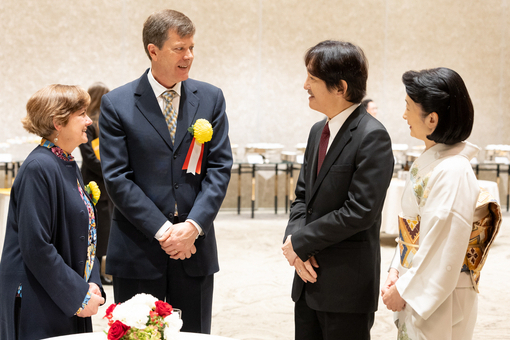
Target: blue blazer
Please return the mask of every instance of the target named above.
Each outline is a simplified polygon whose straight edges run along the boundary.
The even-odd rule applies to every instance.
[[[317,174],[318,153],[320,138],[326,120],[318,122],[311,129],[305,153],[304,161],[296,186],[296,198],[291,207],[290,217],[285,236],[290,235],[295,252],[304,262],[314,255],[320,267],[316,269],[318,276],[315,283],[305,283],[295,274],[292,295],[293,300],[298,301],[304,289],[307,306],[318,311],[342,313],[371,313],[376,311],[379,296],[380,270],[380,251],[379,236],[383,203],[393,172],[393,158],[390,138],[384,126],[359,106],[347,119],[332,142],[319,173]]]
[[[20,284],[22,285],[22,299],[20,321],[20,339],[38,339],[88,331],[92,331],[91,319],[73,316],[81,306],[89,287],[84,278],[84,273],[88,244],[88,231],[89,221],[87,209],[78,191],[77,178],[83,188],[80,170],[74,161],[70,162],[59,159],[47,148],[38,146],[23,163],[13,185],[10,200],[5,241],[0,267],[0,339],[14,339],[14,309],[16,292]],[[101,286],[98,266],[95,262],[89,281]]]
[[[114,276],[133,279],[158,279],[166,273],[168,256],[154,237],[157,232],[167,220],[173,221],[175,205],[177,201],[180,222],[189,217],[200,225],[205,233],[194,242],[198,252],[182,262],[185,270],[189,276],[201,276],[213,274],[219,270],[213,222],[224,198],[230,178],[232,156],[228,133],[228,122],[225,110],[225,101],[221,90],[209,84],[189,79],[182,82],[177,129],[173,146],[166,122],[147,77],[148,69],[140,78],[108,93],[102,99],[100,120],[100,145],[101,161],[106,187],[115,207],[113,214],[107,257],[106,271]],[[201,174],[193,175],[182,169],[192,138],[187,130],[199,117],[208,120],[213,126],[213,139],[205,144]]]

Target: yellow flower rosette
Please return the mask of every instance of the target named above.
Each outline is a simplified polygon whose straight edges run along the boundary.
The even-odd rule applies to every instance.
[[[213,133],[213,129],[211,123],[205,119],[198,119],[188,130],[194,137],[196,142],[200,144],[204,144],[205,142],[209,142],[212,138]]]
[[[100,197],[101,193],[101,192],[96,182],[95,181],[94,181],[89,182],[85,187],[85,189],[89,195],[92,199],[93,204],[96,205]]]

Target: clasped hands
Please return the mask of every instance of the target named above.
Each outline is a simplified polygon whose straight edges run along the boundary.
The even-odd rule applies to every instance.
[[[400,294],[396,288],[395,284],[399,277],[399,273],[395,268],[391,268],[389,272],[388,277],[381,290],[381,294],[383,302],[387,307],[387,309],[391,310],[395,312],[403,310],[406,305],[405,301],[400,295]]]
[[[76,314],[79,317],[85,318],[97,314],[99,306],[105,303],[105,301],[102,295],[98,285],[94,283],[89,283],[89,289],[91,296],[86,306],[82,309],[80,313]]]
[[[307,282],[314,283],[317,281],[317,274],[314,269],[319,267],[319,266],[314,256],[310,257],[307,261],[303,262],[297,255],[294,251],[291,240],[291,235],[289,235],[281,248],[285,257],[288,261],[290,266],[294,266],[297,273],[306,284]]]
[[[190,258],[192,254],[196,254],[196,248],[194,243],[198,234],[197,228],[190,222],[185,222],[173,224],[163,235],[159,240],[162,249],[169,255],[171,259],[178,260],[178,259],[182,260]]]

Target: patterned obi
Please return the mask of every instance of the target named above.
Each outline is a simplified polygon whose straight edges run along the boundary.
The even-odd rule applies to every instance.
[[[469,271],[475,289],[478,293],[478,286],[480,277],[480,273],[487,258],[488,252],[499,230],[502,220],[500,204],[486,191],[482,188],[477,203],[474,216],[475,221],[473,224],[469,242],[461,271]],[[399,215],[399,238],[400,262],[403,268],[411,268],[413,259],[419,248],[420,216],[418,216],[414,219],[405,219]]]

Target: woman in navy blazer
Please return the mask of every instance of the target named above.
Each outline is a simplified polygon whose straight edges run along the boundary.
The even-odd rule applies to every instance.
[[[105,263],[111,223],[111,216],[113,209],[113,204],[106,191],[102,171],[100,159],[97,157],[91,142],[99,137],[99,130],[98,121],[100,113],[100,105],[102,96],[109,92],[108,86],[98,81],[88,88],[88,92],[91,98],[91,102],[87,110],[87,113],[93,122],[87,129],[88,142],[79,146],[82,157],[81,173],[86,184],[90,181],[96,181],[101,192],[101,196],[96,205],[97,219],[97,236],[98,240],[96,252],[102,280],[103,284],[112,284],[111,276],[105,274]]]
[[[95,257],[96,238],[95,225],[95,211],[91,199],[86,193],[79,169],[70,152],[87,140],[86,129],[92,123],[85,111],[91,100],[86,91],[76,86],[50,85],[36,92],[27,103],[27,116],[23,121],[24,129],[43,137],[41,143],[25,160],[14,182],[11,193],[4,247],[0,266],[0,339],[38,339],[55,336],[92,331],[91,316],[97,313],[98,306],[104,303],[104,294]]]

